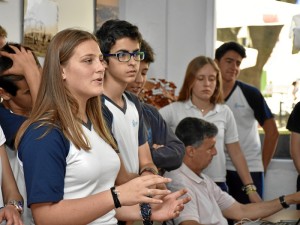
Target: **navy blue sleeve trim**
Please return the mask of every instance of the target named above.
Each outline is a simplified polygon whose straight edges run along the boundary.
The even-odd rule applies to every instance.
[[[253,110],[254,111],[254,115],[256,119],[259,123],[262,126],[267,119],[274,118],[274,116],[271,111],[266,102],[260,91],[255,87],[239,81],[236,81],[237,84],[241,89],[248,103]]]
[[[298,102],[294,107],[288,119],[287,125],[286,127],[289,131],[293,132],[300,133],[300,102]]]
[[[70,144],[61,131],[56,128],[51,128],[44,126],[38,127],[38,123],[33,124],[27,129],[22,138],[18,150],[18,157],[23,163],[24,174],[27,194],[27,203],[29,207],[32,203],[51,202],[57,202],[63,199],[64,193],[64,183],[66,168],[66,158],[69,152]]]
[[[9,148],[14,149],[14,143],[16,134],[20,127],[24,122],[27,118],[23,116],[15,114],[11,112],[8,109],[4,108],[3,104],[0,104],[0,123],[6,138],[6,140],[5,144],[9,146]]]

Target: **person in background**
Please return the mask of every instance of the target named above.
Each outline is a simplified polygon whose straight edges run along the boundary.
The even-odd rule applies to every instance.
[[[26,191],[24,177],[23,173],[21,172],[19,163],[17,159],[17,151],[15,151],[14,142],[17,131],[30,114],[37,95],[41,77],[41,67],[34,53],[29,49],[17,43],[8,43],[0,51],[1,56],[0,59],[0,96],[2,100],[0,107],[0,123],[6,136],[6,140],[5,144],[10,164],[19,189],[24,199],[24,203],[27,203]],[[34,224],[30,209],[25,206],[22,216],[23,221],[27,225]]]
[[[0,24],[0,49],[5,45],[7,41],[6,42],[7,36],[7,32]]]
[[[213,160],[211,164],[204,170],[204,173],[209,176],[220,186],[222,190],[227,191],[226,176],[226,166],[225,151],[227,151],[243,183],[247,190],[251,189],[251,192],[247,192],[249,198],[253,202],[261,201],[261,199],[256,192],[252,185],[253,182],[249,172],[245,158],[241,149],[240,148],[236,125],[233,114],[227,105],[223,104],[222,89],[222,81],[219,69],[215,62],[211,58],[204,56],[198,56],[191,61],[187,68],[183,84],[178,97],[178,101],[170,104],[160,109],[159,111],[165,120],[171,127],[174,131],[180,121],[186,117],[197,117],[213,123],[220,129],[216,138],[216,147],[218,154]]]
[[[6,221],[6,224],[23,225],[24,224],[21,218],[21,214],[23,213],[23,198],[19,191],[11,169],[4,145],[5,137],[2,129],[0,125],[0,182],[1,186],[0,193],[0,222]]]
[[[176,136],[166,123],[155,107],[149,104],[141,103],[145,123],[147,130],[148,137],[148,141],[150,148],[154,164],[158,167],[162,175],[165,170],[169,171],[177,168],[181,165],[184,154],[185,149],[183,144]],[[141,92],[147,80],[147,73],[149,69],[150,63],[154,63],[154,53],[152,47],[144,40],[142,40],[141,45],[140,51],[144,52],[145,58],[140,62],[140,66],[135,81],[127,84],[126,90],[131,92],[138,96]]]
[[[276,148],[279,135],[274,117],[265,100],[260,91],[256,88],[238,80],[237,81],[240,71],[240,66],[243,60],[246,56],[245,48],[236,42],[227,42],[220,46],[215,53],[215,60],[219,67],[222,77],[222,87],[226,105],[228,105],[233,113],[237,126],[239,139],[241,147],[246,159],[253,181],[253,186],[257,191],[261,197],[263,197],[264,175],[273,156]],[[238,173],[231,160],[228,154],[226,156],[227,178],[226,178],[230,194],[241,203],[248,203],[249,201],[243,187],[245,184],[240,179]],[[258,129],[258,123],[263,129],[265,133],[263,147],[261,145]]]
[[[126,220],[144,220],[150,223],[150,220],[162,220],[178,216],[189,198],[178,198],[187,192],[183,189],[173,193],[167,190],[162,190],[148,187],[167,182],[171,180],[157,175],[151,175],[139,177],[119,186],[115,186],[116,180],[121,173],[121,162],[117,152],[117,146],[107,127],[102,114],[100,96],[103,91],[103,86],[105,67],[102,54],[96,37],[90,33],[79,29],[66,29],[57,33],[50,42],[45,58],[41,83],[35,104],[29,118],[23,123],[16,136],[16,147],[18,151],[18,158],[23,169],[26,183],[27,199],[27,205],[31,208],[36,224],[58,224],[62,225],[91,224],[109,224],[116,225],[119,218]]]
[[[209,176],[203,174],[203,170],[209,165],[217,153],[216,146],[216,141],[218,129],[214,124],[198,118],[186,117],[178,125],[175,132],[179,139],[185,144],[186,152],[184,157],[182,166],[178,169],[165,173],[165,176],[173,180],[166,185],[173,191],[180,189],[182,187],[187,187],[191,201],[186,204],[183,210],[178,217],[167,222],[168,225],[195,225],[206,224],[223,225],[227,224],[227,219],[232,219],[241,222],[236,224],[243,224],[244,221],[255,220],[269,216],[283,209],[287,208],[292,204],[300,203],[300,192],[287,195],[283,195],[276,199],[269,201],[247,204],[240,203],[227,193],[221,190]],[[263,222],[259,223],[253,221],[248,224],[264,224]]]
[[[294,107],[288,119],[288,121],[286,127],[291,133],[290,134],[290,154],[293,161],[295,167],[298,173],[299,174],[300,174],[300,154],[299,148],[300,144],[300,102],[298,102]],[[296,190],[300,192],[300,175],[299,176],[298,174],[297,181]],[[300,205],[298,204],[297,203],[297,207],[298,211],[300,209]]]
[[[100,47],[103,54],[106,66],[104,86],[104,93],[102,97],[104,115],[108,125],[111,129],[113,135],[118,145],[121,157],[124,162],[125,168],[129,175],[124,181],[141,175],[152,174],[157,174],[158,170],[153,162],[149,145],[147,138],[146,129],[141,104],[137,96],[129,92],[125,91],[127,84],[133,82],[136,78],[139,69],[140,63],[145,57],[144,52],[140,51],[140,45],[142,41],[142,36],[137,26],[123,20],[114,19],[106,21],[95,33],[99,41]]]

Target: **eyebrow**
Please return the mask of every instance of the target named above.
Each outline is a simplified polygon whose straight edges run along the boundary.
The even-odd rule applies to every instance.
[[[116,52],[130,52],[126,49],[119,49],[121,50],[117,50]],[[136,52],[141,50],[139,48],[134,50],[131,52]]]

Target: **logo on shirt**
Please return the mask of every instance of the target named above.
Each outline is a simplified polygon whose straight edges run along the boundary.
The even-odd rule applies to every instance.
[[[138,125],[138,121],[132,120],[132,126],[135,127]]]
[[[234,108],[244,108],[246,106],[241,104],[236,103],[234,104]]]

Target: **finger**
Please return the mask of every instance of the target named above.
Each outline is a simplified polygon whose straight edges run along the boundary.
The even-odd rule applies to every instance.
[[[10,53],[4,51],[0,51],[0,55],[10,58],[12,57]]]
[[[141,178],[145,186],[147,187],[158,184],[164,183],[168,183],[172,181],[170,178],[163,177],[158,175],[147,175],[139,177]]]
[[[20,49],[18,47],[11,45],[9,45],[10,48],[14,50],[15,54],[16,53],[20,52]],[[22,47],[21,46],[21,48],[22,48]]]

